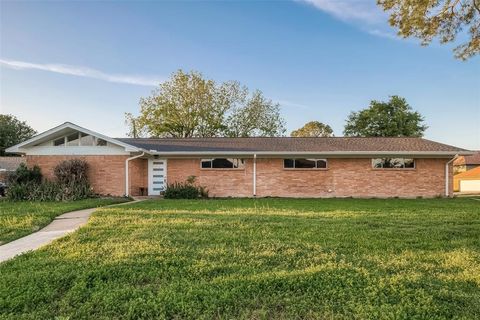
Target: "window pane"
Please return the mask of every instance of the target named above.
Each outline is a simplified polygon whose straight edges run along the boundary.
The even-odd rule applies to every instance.
[[[106,141],[102,139],[98,138],[96,144],[98,146],[105,146],[107,145],[107,141]]]
[[[92,136],[85,134],[82,133],[81,136],[80,141],[80,145],[83,146],[93,146],[94,144],[94,138]]]
[[[202,159],[201,162],[201,168],[212,168],[212,160],[210,159]]]
[[[54,146],[64,146],[65,142],[65,137],[64,137],[54,140]]]
[[[387,158],[383,158],[382,161],[382,167],[385,168],[392,168],[394,167],[393,160],[394,160],[396,159]]]
[[[295,168],[315,168],[316,166],[316,161],[313,159],[295,159]]]
[[[233,159],[234,167],[235,168],[243,169],[245,166],[245,160],[243,159]]]
[[[323,159],[319,159],[318,161],[317,159],[317,168],[327,168],[327,161]]]
[[[292,159],[284,159],[284,168],[294,168],[294,160]]]
[[[404,159],[402,158],[395,158],[391,159],[391,166],[394,168],[403,168],[404,166]]]
[[[414,159],[404,159],[405,168],[415,168],[415,164]]]
[[[229,159],[217,158],[212,160],[212,168],[233,168],[233,159]]]
[[[78,132],[67,136],[67,146],[78,146],[79,144],[79,136]]]
[[[375,168],[382,168],[383,160],[383,159],[378,158],[376,159],[372,159],[372,167]]]

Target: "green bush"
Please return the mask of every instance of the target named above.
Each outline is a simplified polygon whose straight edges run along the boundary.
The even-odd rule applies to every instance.
[[[89,183],[87,175],[88,164],[84,161],[79,159],[73,159],[60,162],[54,169],[55,178],[53,181],[45,180],[42,181],[42,177],[39,166],[31,169],[22,164],[12,176],[7,196],[10,200],[17,201],[25,200],[36,201],[67,201],[85,199],[95,196]]]
[[[193,176],[188,177],[186,182],[176,182],[172,184],[168,184],[164,196],[167,199],[189,199],[208,198],[208,190],[204,187],[195,185],[196,176]]]

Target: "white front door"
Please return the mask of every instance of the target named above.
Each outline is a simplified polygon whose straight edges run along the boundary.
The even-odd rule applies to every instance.
[[[160,195],[160,193],[166,189],[167,159],[149,159],[148,164],[148,173],[149,171],[148,180],[148,195]]]

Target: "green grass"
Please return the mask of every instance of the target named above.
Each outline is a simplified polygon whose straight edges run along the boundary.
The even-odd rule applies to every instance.
[[[105,205],[123,202],[126,201],[122,198],[93,198],[83,200],[67,202],[13,202],[5,200],[0,200],[0,245],[11,241],[37,231],[47,225],[57,216],[63,213],[75,210],[97,207]]]
[[[185,201],[177,200],[150,201],[96,211],[86,226],[42,249],[0,264],[0,319],[50,319],[54,318],[83,319],[323,319],[367,318],[374,319],[480,319],[480,201],[465,199],[404,200],[360,200],[354,199],[300,200],[282,199]]]

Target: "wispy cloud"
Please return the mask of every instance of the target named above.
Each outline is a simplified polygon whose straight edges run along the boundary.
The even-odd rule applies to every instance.
[[[281,107],[291,108],[296,109],[310,109],[313,107],[306,105],[297,103],[286,100],[273,100],[278,103],[279,103]]]
[[[89,67],[60,64],[52,64],[48,63],[44,64],[13,60],[4,59],[0,59],[0,65],[11,69],[28,70],[39,70],[56,73],[81,77],[91,78],[111,82],[147,86],[155,86],[164,80],[160,77],[150,77],[134,75],[109,74]]]
[[[294,1],[307,3],[324,12],[331,15],[339,20],[353,24],[357,26],[362,30],[372,35],[390,39],[399,39],[388,25],[388,15],[377,5],[375,0],[296,0]]]

